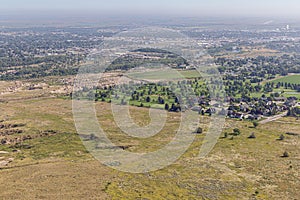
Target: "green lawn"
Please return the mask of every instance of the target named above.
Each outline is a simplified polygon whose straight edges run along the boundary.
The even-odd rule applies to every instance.
[[[274,82],[275,84],[279,82],[283,83],[300,84],[300,75],[289,75],[291,76],[287,76],[271,80],[270,81],[270,82]],[[280,87],[282,88],[274,89],[272,93],[274,93],[277,92],[281,94],[281,96],[288,97],[295,97],[300,98],[300,93],[294,90],[290,89],[285,89],[284,87]],[[260,93],[251,93],[251,97],[261,97],[264,93],[262,92],[258,92]],[[271,94],[271,93],[265,93],[267,97],[268,96]],[[240,95],[237,95],[237,97],[240,97]],[[281,93],[282,91],[283,93],[282,95]]]
[[[288,98],[289,97],[298,97],[296,98],[300,99],[300,93],[294,90],[288,89],[281,88],[277,89],[274,89],[272,93],[277,93],[276,92],[280,93],[280,96],[283,96]],[[271,93],[268,93],[260,92],[258,93],[251,93],[251,97],[254,97],[259,98],[264,94],[268,97]],[[241,97],[241,95],[237,95],[236,97]],[[284,92],[282,95],[281,92]]]
[[[271,81],[275,83],[281,82],[286,83],[296,84],[300,84],[300,75],[289,75],[291,76],[287,76]]]
[[[142,72],[129,73],[128,76],[132,78],[138,79],[157,80],[168,80],[179,79],[183,79],[188,78],[186,79],[197,78],[201,76],[201,75],[198,71],[194,70],[187,70],[179,71],[171,69],[165,69],[161,70],[156,70],[152,71]]]

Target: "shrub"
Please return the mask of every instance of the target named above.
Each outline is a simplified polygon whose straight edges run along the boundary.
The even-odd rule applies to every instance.
[[[282,156],[283,157],[289,157],[289,155],[287,151],[285,151]]]
[[[240,130],[238,128],[234,128],[236,129],[233,129],[233,134],[236,136],[241,134]]]
[[[255,128],[260,124],[256,121],[254,121],[253,124],[254,128]]]
[[[284,135],[282,133],[279,138],[280,141],[281,139],[281,141],[285,139]]]
[[[166,103],[165,106],[165,110],[169,110],[169,104]]]
[[[204,130],[200,127],[198,127],[196,131],[197,134],[201,134],[203,131]]]
[[[251,135],[247,138],[251,139],[255,139],[256,138],[255,133],[251,133]]]
[[[224,138],[227,138],[228,137],[228,133],[226,131],[224,134]]]

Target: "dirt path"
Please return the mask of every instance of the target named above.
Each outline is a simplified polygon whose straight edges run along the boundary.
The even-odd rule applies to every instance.
[[[260,122],[260,124],[265,124],[272,121],[275,121],[287,115],[288,112],[287,111],[283,113],[272,117],[270,117]]]

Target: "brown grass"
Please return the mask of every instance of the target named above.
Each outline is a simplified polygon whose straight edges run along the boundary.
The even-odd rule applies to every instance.
[[[53,136],[31,140],[24,143],[32,146],[32,149],[16,149],[20,152],[12,152],[13,148],[0,144],[0,151],[4,150],[10,153],[3,155],[4,159],[15,158],[5,169],[0,169],[0,184],[1,198],[6,199],[295,199],[299,198],[300,182],[299,177],[300,159],[299,136],[286,136],[284,141],[275,140],[287,131],[299,133],[300,125],[294,118],[285,118],[253,128],[251,123],[232,120],[227,120],[225,130],[230,134],[233,128],[239,128],[242,134],[233,138],[220,138],[216,146],[206,159],[197,158],[205,133],[197,136],[191,147],[180,159],[170,166],[155,172],[140,174],[132,174],[115,171],[102,165],[88,154],[76,133],[73,121],[71,107],[71,101],[55,98],[17,100],[0,103],[1,119],[8,123],[26,123],[25,134],[35,134],[42,130],[56,130],[59,134]],[[148,152],[160,148],[169,142],[173,137],[173,132],[178,126],[178,114],[169,114],[167,126],[158,134],[148,139],[134,139],[127,136],[117,128],[110,112],[110,105],[105,103],[97,103],[98,118],[110,138],[118,145],[132,145],[127,151],[138,152]],[[148,109],[131,107],[131,114],[138,124],[143,125],[149,124]],[[209,117],[201,117],[202,125],[205,131]],[[257,139],[246,138],[254,131]],[[288,158],[281,157],[284,151],[290,152]]]

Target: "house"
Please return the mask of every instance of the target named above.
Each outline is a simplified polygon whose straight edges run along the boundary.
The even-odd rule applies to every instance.
[[[240,104],[239,108],[240,110],[240,111],[244,112],[248,112],[250,109],[250,107],[246,104]]]
[[[206,110],[205,113],[210,114],[216,113],[216,109],[214,108],[210,108]]]
[[[275,102],[276,101],[280,101],[283,102],[287,101],[287,98],[285,97],[274,97]]]
[[[222,106],[218,103],[216,103],[212,105],[214,106],[213,107],[221,108],[220,107]]]
[[[296,101],[296,100],[292,98],[290,99],[289,99],[283,104],[289,107],[291,107],[295,106],[297,102]]]
[[[248,114],[244,116],[245,119],[252,120],[260,120],[261,118],[262,117],[258,115],[254,115]]]
[[[202,111],[202,107],[200,106],[195,106],[191,108],[191,110],[197,112],[201,112]]]
[[[243,113],[236,113],[235,116],[235,118],[239,119],[243,119],[244,115]]]

